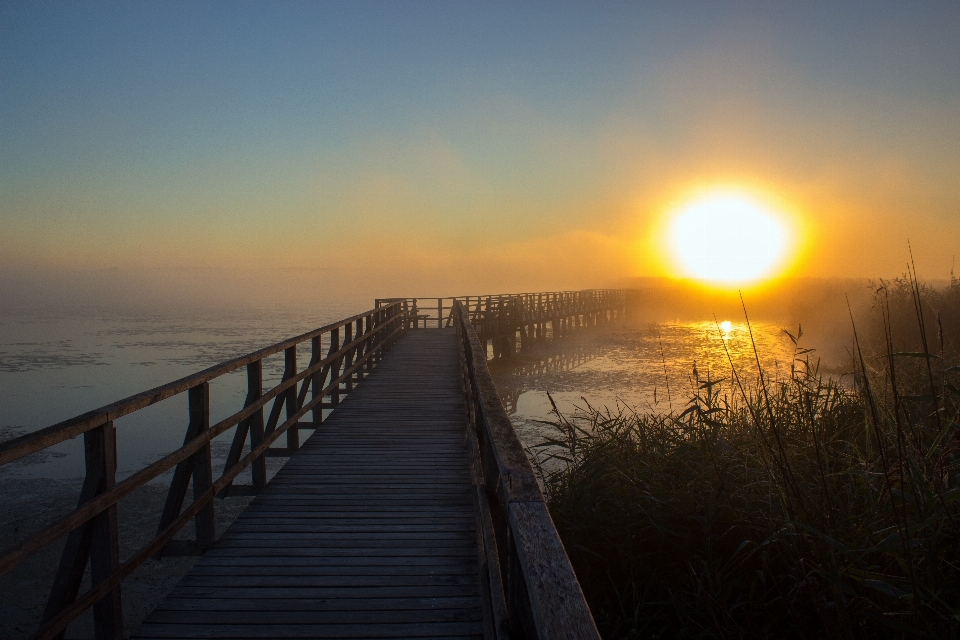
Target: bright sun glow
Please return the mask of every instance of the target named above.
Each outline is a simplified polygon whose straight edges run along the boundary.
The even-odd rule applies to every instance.
[[[729,321],[724,321],[720,323],[720,327],[724,334],[728,334],[731,332],[732,328],[732,323]]]
[[[681,269],[689,276],[715,284],[736,284],[753,282],[769,276],[784,262],[788,248],[789,234],[786,226],[771,211],[755,200],[743,194],[724,192],[711,194],[688,203],[673,213],[669,229],[669,241],[672,252]]]

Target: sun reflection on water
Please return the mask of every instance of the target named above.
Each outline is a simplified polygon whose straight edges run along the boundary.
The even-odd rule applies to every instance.
[[[491,369],[496,385],[523,441],[527,444],[537,443],[542,427],[537,421],[551,418],[551,406],[546,393],[553,397],[561,411],[570,412],[587,402],[596,407],[616,407],[618,403],[643,411],[663,412],[683,411],[699,383],[720,380],[720,394],[731,396],[735,393],[731,364],[748,391],[756,378],[758,358],[767,379],[788,376],[794,356],[794,346],[777,323],[753,322],[749,328],[744,322],[710,321],[655,323],[616,327],[608,331],[587,332],[552,343],[546,343],[518,356],[512,363],[493,363]]]

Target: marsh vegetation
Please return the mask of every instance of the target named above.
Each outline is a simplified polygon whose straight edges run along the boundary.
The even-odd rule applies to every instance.
[[[586,400],[571,414],[556,412],[549,426],[553,435],[531,449],[547,494],[552,514],[604,638],[674,637],[802,637],[806,638],[955,637],[960,626],[960,285],[954,278],[943,288],[924,287],[910,274],[902,279],[876,283],[876,303],[869,318],[856,320],[848,376],[828,377],[819,370],[816,352],[805,348],[801,331],[789,335],[796,349],[794,366],[772,378],[757,365],[750,373],[732,366],[729,378],[699,379],[687,406],[661,413],[635,411],[621,404],[600,410]]]

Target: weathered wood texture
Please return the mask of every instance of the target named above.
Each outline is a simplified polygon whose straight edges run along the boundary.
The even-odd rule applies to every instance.
[[[123,638],[120,583],[148,558],[158,553],[190,519],[195,519],[197,548],[206,548],[215,540],[213,496],[232,489],[237,474],[252,465],[252,485],[237,487],[241,491],[256,491],[265,484],[264,456],[277,453],[290,454],[299,448],[299,428],[315,428],[318,415],[368,374],[405,329],[400,304],[381,307],[288,340],[26,436],[0,443],[0,465],[82,433],[87,457],[87,475],[77,508],[0,555],[0,576],[60,537],[68,537],[40,627],[33,636],[37,640],[61,638],[68,623],[93,606],[96,638]],[[113,417],[131,413],[183,391],[189,396],[189,423],[183,446],[120,482],[115,482],[116,441]],[[171,468],[176,468],[155,539],[120,563],[116,502]],[[210,380],[242,366],[248,367],[248,393],[244,408],[216,424],[210,425]],[[219,478],[212,479],[210,440],[236,426],[235,435],[226,466]],[[285,352],[285,373],[281,382],[264,393],[262,386],[262,358],[281,351]],[[298,342],[311,341],[312,359],[307,369],[297,373],[296,350]],[[81,578],[89,562],[93,586],[83,594],[79,593]],[[286,432],[288,445],[281,450],[270,445]],[[193,503],[185,507],[183,502],[192,477]],[[264,426],[264,407],[272,400],[271,415]],[[323,337],[329,345],[328,356],[321,357]],[[314,423],[301,422],[301,418],[313,411]],[[249,453],[242,455],[248,434],[250,438]],[[338,338],[340,327],[345,328],[343,341]],[[279,420],[285,406],[287,420]]]
[[[97,638],[123,638],[120,583],[148,558],[158,555],[187,522],[196,520],[196,549],[208,548],[214,542],[214,496],[233,491],[255,495],[266,486],[266,455],[295,455],[267,490],[226,534],[143,629],[154,637],[297,637],[445,637],[532,638],[593,637],[592,622],[527,460],[486,369],[487,339],[478,339],[475,327],[511,331],[499,340],[535,339],[577,327],[615,319],[628,294],[612,290],[451,299],[378,301],[375,308],[0,445],[0,466],[70,438],[84,435],[88,473],[77,508],[0,555],[0,576],[59,538],[68,537],[36,640],[59,638],[70,622],[92,607]],[[183,446],[119,482],[115,481],[116,451],[114,420],[182,392],[189,396],[189,419]],[[116,502],[171,468],[175,470],[155,539],[121,563],[119,553]],[[242,409],[213,425],[210,419],[210,380],[246,366],[248,390]],[[233,429],[235,435],[221,476],[212,477],[210,440]],[[284,352],[285,370],[281,382],[264,390],[263,357]],[[298,372],[296,349],[309,341],[310,365]],[[81,576],[90,564],[92,587],[80,594]],[[316,429],[304,447],[300,447],[299,429]],[[251,484],[233,484],[241,472],[250,468]],[[495,353],[513,352],[514,345],[494,341]],[[285,433],[285,448],[272,446]],[[191,483],[193,503],[184,504]],[[429,331],[411,331],[422,322]],[[400,339],[401,349],[387,354]],[[325,421],[323,410],[336,409]]]
[[[458,335],[463,391],[466,399],[471,455],[479,489],[482,546],[489,561],[484,565],[486,582],[490,588],[496,638],[536,638],[540,640],[599,640],[599,634],[574,572],[546,506],[529,461],[499,398],[486,364],[486,355],[464,305],[454,301],[453,320]]]
[[[344,399],[259,495],[132,637],[145,638],[239,637],[246,638],[478,638],[484,635],[474,496],[469,460],[457,338],[452,329],[407,332],[363,383]]]

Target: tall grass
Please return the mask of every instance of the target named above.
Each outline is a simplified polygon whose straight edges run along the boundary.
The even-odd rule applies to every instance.
[[[605,638],[663,637],[675,638],[803,637],[807,638],[956,637],[960,628],[960,375],[956,349],[949,348],[945,316],[960,311],[960,287],[954,279],[942,296],[954,307],[940,309],[939,330],[923,331],[931,326],[923,289],[912,276],[878,290],[881,331],[854,341],[854,380],[843,385],[824,377],[796,334],[797,364],[783,379],[769,380],[758,370],[748,384],[736,370],[728,380],[698,380],[697,391],[684,410],[665,414],[640,413],[621,406],[599,410],[586,402],[571,416],[556,414],[555,435],[539,447],[538,464],[551,512]],[[901,350],[893,325],[913,307],[916,350]]]

